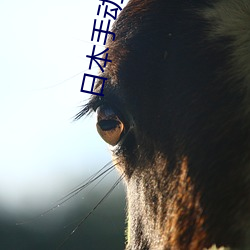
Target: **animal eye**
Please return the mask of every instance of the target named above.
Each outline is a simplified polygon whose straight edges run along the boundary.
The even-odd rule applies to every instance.
[[[109,144],[113,146],[114,146],[119,142],[121,138],[124,133],[124,124],[119,118],[117,114],[110,106],[106,105],[103,105],[98,107],[96,111],[97,113],[97,125],[96,123],[97,130],[102,139]]]

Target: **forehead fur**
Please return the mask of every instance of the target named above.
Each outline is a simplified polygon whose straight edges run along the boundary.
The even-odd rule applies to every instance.
[[[219,39],[225,37],[231,38],[231,43],[229,44],[231,51],[231,59],[230,63],[232,71],[227,73],[231,73],[231,77],[238,80],[243,80],[247,86],[248,92],[247,99],[250,100],[250,32],[250,0],[221,0],[212,5],[213,6],[206,9],[202,14],[211,24],[209,34],[209,38],[213,40]]]

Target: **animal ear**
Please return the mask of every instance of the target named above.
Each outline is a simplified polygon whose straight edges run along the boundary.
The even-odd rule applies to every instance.
[[[109,144],[113,146],[117,145],[121,138],[124,133],[124,126],[123,122],[119,119],[118,115],[114,112],[112,108],[106,105],[101,105],[103,106],[98,107],[96,111],[97,113],[97,125],[96,123],[97,130],[102,139]]]

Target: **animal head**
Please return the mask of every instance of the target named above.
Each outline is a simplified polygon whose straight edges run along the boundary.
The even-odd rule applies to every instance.
[[[112,30],[116,35],[115,40],[110,39],[107,45],[112,62],[107,65],[104,72],[100,76],[107,78],[102,97],[94,96],[80,113],[79,117],[89,112],[96,111],[98,116],[97,129],[105,141],[114,146],[112,150],[114,159],[118,164],[118,170],[125,175],[128,205],[128,235],[127,250],[204,249],[214,246],[235,249],[250,249],[250,243],[250,156],[249,152],[250,98],[250,0],[130,0],[114,24]]]

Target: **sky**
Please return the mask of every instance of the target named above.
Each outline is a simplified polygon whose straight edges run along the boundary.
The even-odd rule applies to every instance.
[[[80,106],[89,98],[89,94],[81,93],[80,89],[84,72],[93,74],[97,73],[97,68],[88,71],[89,59],[85,57],[92,52],[91,32],[99,3],[99,0],[45,0],[41,1],[27,0],[0,0],[0,85],[1,89],[0,96],[0,207],[6,207],[10,210],[25,209],[30,205],[27,201],[36,203],[38,198],[53,199],[57,195],[67,191],[111,160],[109,149],[96,132],[94,116],[74,122],[73,117],[80,110]]]

